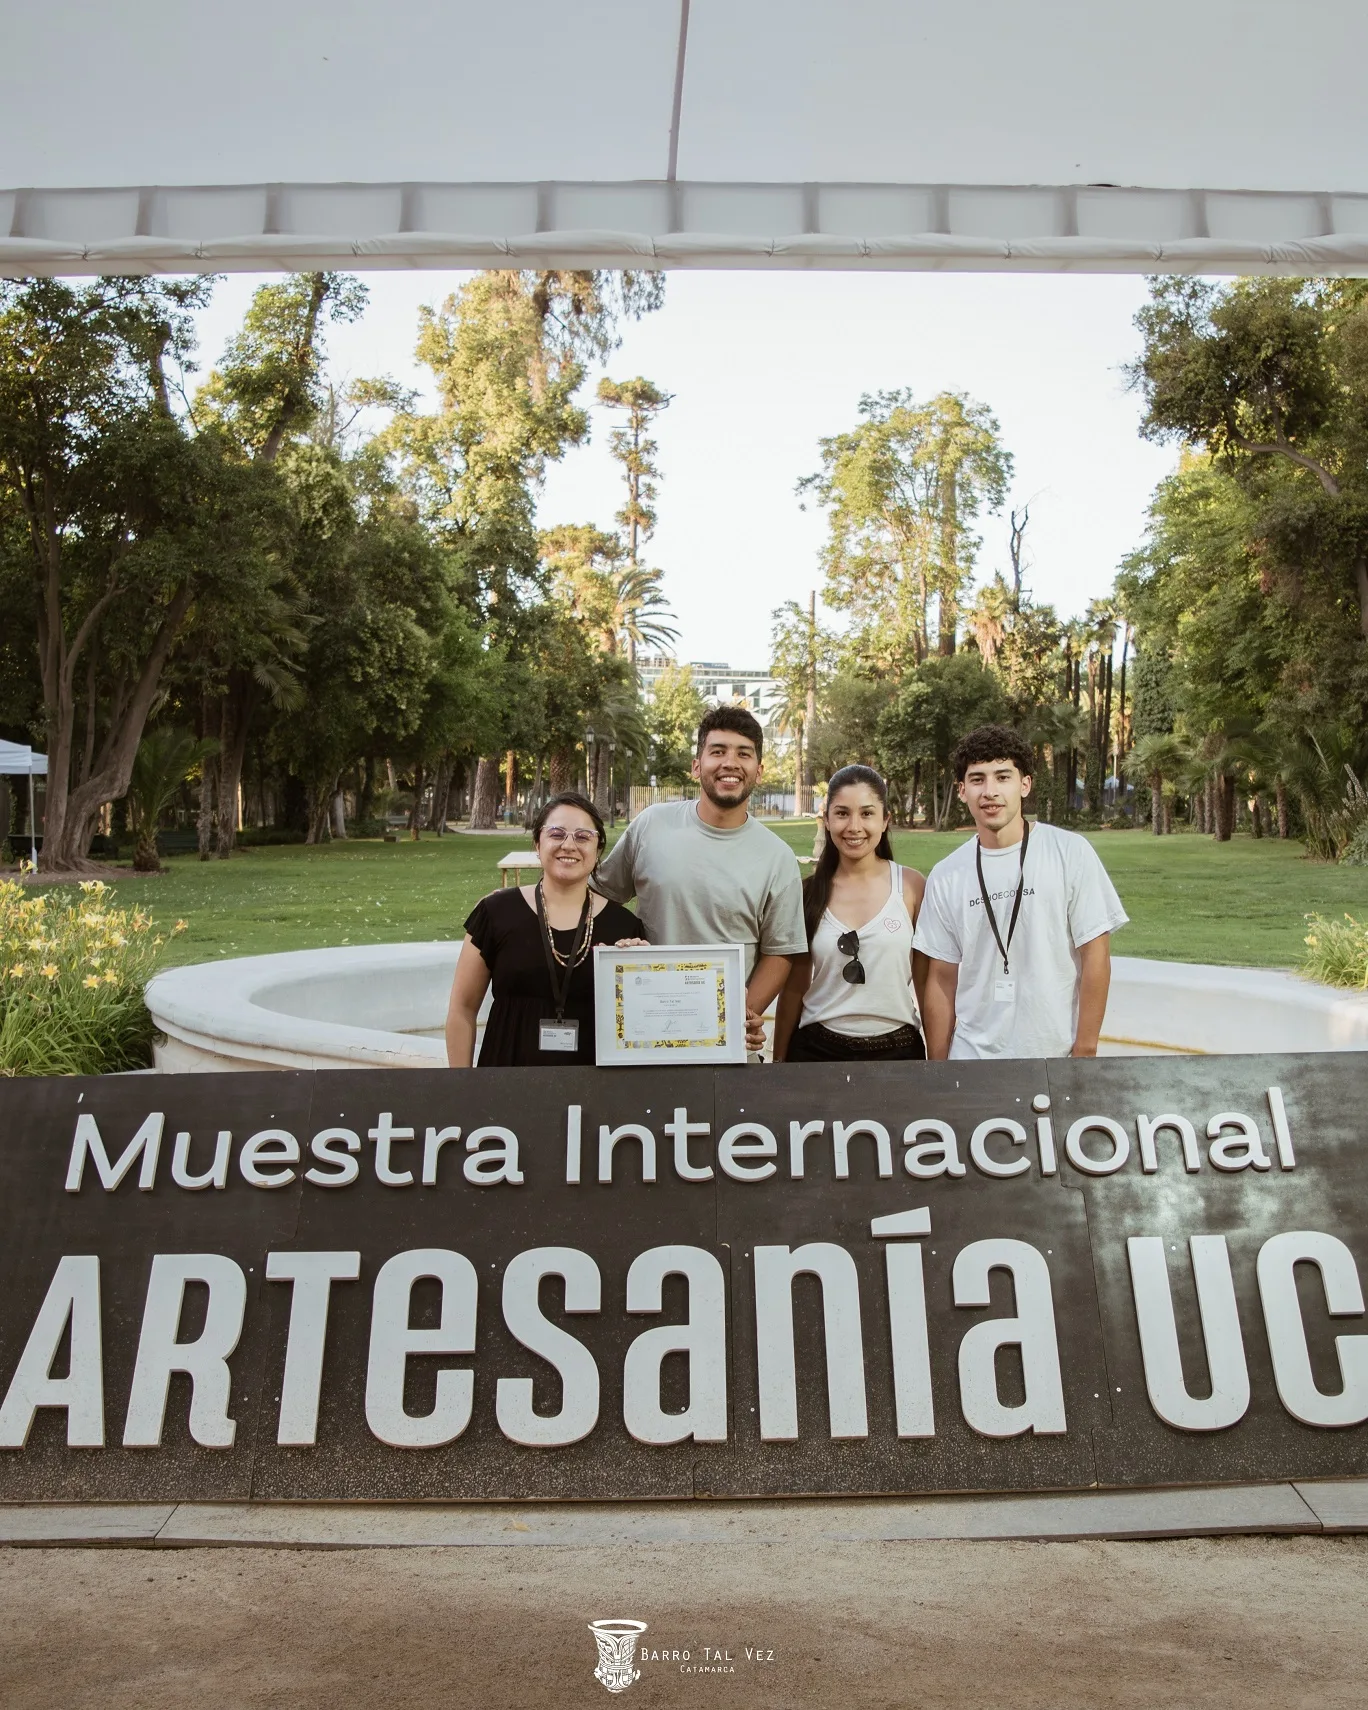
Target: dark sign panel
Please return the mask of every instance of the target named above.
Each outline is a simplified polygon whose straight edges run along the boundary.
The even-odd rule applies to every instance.
[[[1052,1489],[1348,1475],[1368,1471],[1368,1334],[1361,1280],[1368,1255],[1368,1057],[1346,1056],[609,1071],[370,1072],[12,1081],[0,1088],[0,1497],[11,1499],[315,1499],[603,1498]]]

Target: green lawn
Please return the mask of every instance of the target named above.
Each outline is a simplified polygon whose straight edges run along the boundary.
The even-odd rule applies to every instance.
[[[227,863],[175,857],[165,877],[121,877],[115,887],[122,903],[145,902],[162,926],[184,917],[189,929],[168,946],[168,958],[181,963],[317,946],[460,937],[464,918],[477,898],[497,883],[496,860],[507,851],[528,847],[524,835],[501,837],[455,835],[413,843],[343,842],[312,849],[296,846],[246,850]],[[1175,960],[1287,967],[1301,956],[1307,911],[1368,913],[1368,872],[1308,861],[1299,845],[1241,837],[1222,847],[1201,836],[1181,834],[1162,839],[1139,831],[1092,834],[1092,840],[1111,873],[1133,922],[1114,944],[1118,953]],[[900,860],[927,872],[964,834],[897,833],[894,846]],[[810,821],[775,826],[798,853],[810,852],[813,833]]]

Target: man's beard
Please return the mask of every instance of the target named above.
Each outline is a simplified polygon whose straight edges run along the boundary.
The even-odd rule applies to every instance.
[[[755,782],[747,783],[743,781],[738,791],[730,794],[721,794],[715,783],[706,779],[700,779],[701,790],[715,806],[725,809],[744,804],[750,797],[755,787]]]

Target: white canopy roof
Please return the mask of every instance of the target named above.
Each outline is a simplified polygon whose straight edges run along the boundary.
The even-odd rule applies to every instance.
[[[46,776],[48,768],[46,756],[37,754],[29,747],[0,739],[0,776]]]
[[[494,265],[1103,268],[1120,270],[1368,272],[1368,106],[1362,91],[1368,12],[1360,0],[1153,0],[1121,7],[1115,0],[973,0],[533,0],[498,7],[487,0],[234,0],[122,0],[118,5],[0,0],[0,273]]]

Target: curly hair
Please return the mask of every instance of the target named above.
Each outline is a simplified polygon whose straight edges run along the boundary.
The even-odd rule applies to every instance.
[[[1031,744],[1017,731],[1005,725],[989,724],[975,729],[962,738],[953,751],[951,762],[957,784],[963,782],[970,765],[1006,760],[1015,765],[1023,777],[1032,775],[1035,767],[1035,757]]]
[[[712,708],[703,718],[698,727],[696,741],[696,752],[701,757],[707,735],[716,730],[721,730],[740,735],[751,741],[755,748],[757,759],[763,759],[763,729],[751,712],[743,706],[727,704]]]

